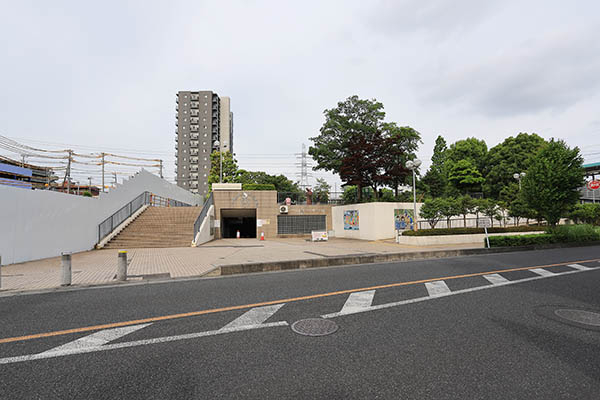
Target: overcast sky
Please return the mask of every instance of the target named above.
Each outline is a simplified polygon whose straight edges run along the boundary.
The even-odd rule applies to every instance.
[[[146,152],[166,159],[166,177],[174,176],[175,94],[178,90],[212,90],[223,96],[230,96],[234,120],[234,150],[242,168],[283,173],[296,180],[293,153],[300,152],[302,143],[309,145],[323,123],[323,110],[352,95],[383,101],[388,120],[413,127],[423,135],[419,156],[428,166],[435,138],[441,133],[449,143],[472,136],[485,140],[490,147],[519,132],[535,132],[546,138],[557,137],[581,148],[588,161],[600,161],[600,3],[596,1],[483,1],[479,0],[425,1],[268,1],[138,1],[0,1],[0,134],[31,144],[45,142],[87,146],[88,151],[111,149]],[[332,176],[316,170],[314,176],[326,176],[333,185]]]

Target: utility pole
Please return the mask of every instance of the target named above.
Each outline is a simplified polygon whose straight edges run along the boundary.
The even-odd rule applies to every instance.
[[[101,154],[102,178],[102,192],[106,191],[105,190],[105,154],[103,151]]]
[[[163,160],[159,160],[160,162],[160,178],[163,178]]]
[[[114,186],[116,189],[117,181],[117,172],[113,172],[114,180]]]
[[[88,187],[91,191],[92,180],[92,177],[88,177],[89,184]]]
[[[63,187],[64,189],[65,180],[67,184],[67,193],[70,193],[70,172],[71,168],[72,156],[73,151],[72,150],[68,150],[68,155],[69,153],[68,159],[68,163],[65,174],[65,178],[63,182]]]

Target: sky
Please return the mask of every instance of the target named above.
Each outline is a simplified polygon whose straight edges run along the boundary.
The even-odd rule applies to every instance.
[[[442,135],[449,143],[472,136],[486,141],[489,148],[520,132],[537,133],[545,138],[560,138],[580,148],[587,162],[600,161],[600,5],[598,1],[478,1],[474,0],[322,1],[51,1],[0,1],[0,134],[28,145],[50,149],[73,148],[88,152],[111,151],[120,154],[164,159],[166,179],[174,179],[175,131],[175,93],[180,90],[211,90],[222,96],[229,96],[234,117],[234,152],[241,168],[284,174],[296,181],[299,170],[295,154],[317,134],[324,121],[323,111],[352,95],[383,102],[387,120],[414,127],[423,137],[417,156],[428,166],[436,136]],[[311,185],[320,176],[339,189],[340,179],[324,171],[312,171]]]

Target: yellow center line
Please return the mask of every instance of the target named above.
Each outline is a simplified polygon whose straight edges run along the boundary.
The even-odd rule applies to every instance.
[[[443,277],[432,278],[413,281],[392,283],[367,287],[330,292],[304,296],[291,298],[267,301],[256,303],[210,309],[191,312],[152,317],[134,320],[75,328],[71,329],[34,334],[0,339],[0,344],[49,337],[86,332],[119,327],[191,317],[228,311],[238,310],[277,304],[302,301],[364,291],[412,285],[442,280],[449,280],[466,278],[504,272],[520,271],[538,268],[545,268],[570,264],[593,262],[600,261],[600,259],[594,259],[590,260],[572,261],[561,263],[513,268]]]

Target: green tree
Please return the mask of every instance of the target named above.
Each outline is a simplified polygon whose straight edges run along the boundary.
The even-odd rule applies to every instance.
[[[533,158],[525,176],[522,181],[522,190],[524,198],[530,208],[545,218],[548,223],[553,226],[559,222],[560,218],[566,215],[579,198],[578,190],[584,183],[584,171],[582,167],[583,161],[578,148],[569,148],[564,141],[553,139],[545,145],[541,149]]]
[[[485,169],[487,158],[487,146],[485,141],[474,138],[468,138],[466,139],[457,141],[449,147],[446,153],[446,160],[451,162],[453,164],[463,160],[468,160],[480,173]]]
[[[479,199],[476,203],[477,211],[482,214],[490,218],[492,228],[493,227],[494,219],[497,219],[501,217],[500,211],[497,202],[493,199],[488,198],[486,199]]]
[[[444,216],[442,212],[444,205],[444,199],[440,198],[433,198],[425,201],[420,208],[419,215],[429,223],[431,229],[434,229],[437,224]]]
[[[582,222],[587,224],[600,225],[600,204],[596,203],[588,203],[586,204],[579,204],[575,205],[569,214],[569,218],[577,223]]]
[[[513,175],[527,170],[533,157],[545,143],[544,139],[536,134],[519,133],[516,137],[511,136],[489,150],[485,169],[481,171],[486,180],[484,187],[484,191],[486,196],[498,199],[502,197],[501,193],[505,187],[516,183]]]
[[[394,196],[398,196],[398,189],[399,185],[406,183],[408,177],[412,175],[412,171],[405,167],[407,161],[416,159],[416,152],[421,141],[420,133],[408,126],[400,127],[393,123],[383,123],[381,126],[383,137],[382,148],[376,151],[384,152],[380,158],[382,163],[383,173],[377,175],[376,179],[379,184],[390,186],[394,192]]]
[[[508,202],[508,215],[515,219],[515,225],[518,225],[521,218],[526,218],[528,219],[533,217],[534,215],[533,211],[528,207],[522,195],[518,195],[511,200],[513,201]]]
[[[481,191],[481,186],[485,180],[472,162],[468,159],[463,159],[451,164],[448,174],[448,180],[453,187],[458,191],[464,194],[470,192]]]
[[[414,151],[420,139],[419,133],[409,127],[399,127],[394,123],[384,123],[385,114],[383,104],[374,100],[363,100],[354,95],[339,103],[336,108],[325,110],[325,121],[318,136],[311,138],[313,145],[309,149],[309,153],[317,164],[313,169],[322,169],[337,173],[345,185],[357,185],[357,200],[362,202],[363,188],[368,187],[372,188],[375,199],[378,195],[378,187],[384,185],[392,185],[403,180],[407,174],[403,161],[414,157]]]
[[[223,154],[222,161],[223,172],[222,181],[224,183],[235,183],[237,179],[238,169],[237,161],[231,152],[227,151],[222,153]],[[211,153],[211,167],[208,179],[209,184],[220,182],[220,169],[221,163],[220,156],[220,152],[215,151]]]
[[[440,197],[444,195],[448,182],[446,166],[447,146],[445,139],[440,134],[436,140],[431,159],[432,163],[429,169],[422,180],[426,185],[428,194],[433,197]]]
[[[321,178],[317,178],[317,183],[314,188],[313,192],[313,196],[315,200],[315,202],[320,203],[320,202],[327,203],[329,200],[329,194],[331,187],[325,180]]]
[[[466,218],[467,215],[473,213],[475,206],[476,208],[476,203],[473,198],[467,195],[463,195],[457,199],[457,208],[459,212],[458,215],[463,215],[463,225],[465,228],[467,227]]]
[[[445,219],[446,217],[446,227],[451,229],[451,219],[452,217],[460,215],[461,210],[460,209],[459,204],[457,199],[453,197],[448,197],[444,198],[441,198],[439,202],[440,212]]]

